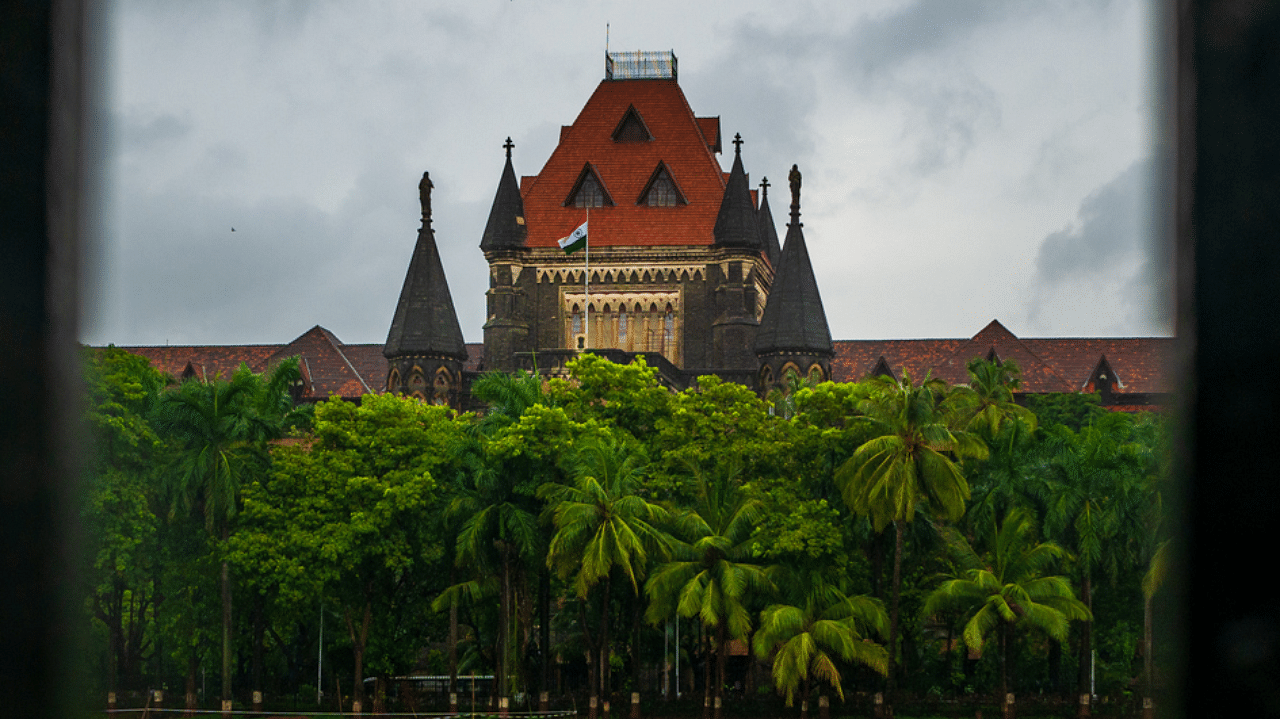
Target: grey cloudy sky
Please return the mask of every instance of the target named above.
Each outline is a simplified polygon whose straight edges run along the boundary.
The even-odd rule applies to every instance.
[[[517,174],[536,174],[602,77],[606,22],[611,50],[675,50],[681,85],[696,114],[720,116],[725,134],[742,133],[744,162],[755,184],[764,174],[779,183],[793,162],[805,173],[802,220],[834,338],[969,337],[994,317],[1023,337],[1168,334],[1167,264],[1151,254],[1151,156],[1155,132],[1151,6],[1136,0],[869,0],[850,2],[490,0],[466,2],[217,1],[115,0],[109,15],[102,243],[90,261],[82,339],[93,344],[281,343],[320,323],[348,342],[384,342],[418,226],[417,181],[426,169],[434,179],[434,226],[466,340],[481,341],[487,271],[478,245],[503,163],[502,141],[512,136]]]

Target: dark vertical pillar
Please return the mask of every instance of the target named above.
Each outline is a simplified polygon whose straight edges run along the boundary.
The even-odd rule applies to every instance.
[[[77,267],[87,182],[87,100],[88,40],[93,39],[89,8],[81,2],[31,2],[0,3],[0,143],[0,219],[4,240],[4,262],[0,264],[0,371],[7,397],[5,412],[0,413],[0,574],[7,585],[0,597],[0,694],[5,716],[56,717],[72,714],[69,700],[78,651],[73,643],[78,627],[70,612],[72,511],[78,413],[74,410],[80,374],[76,351]]]
[[[1275,546],[1280,497],[1272,439],[1280,434],[1280,405],[1272,376],[1280,356],[1280,116],[1280,3],[1243,0],[1180,0],[1174,4],[1177,162],[1175,191],[1180,288],[1178,336],[1189,350],[1189,371],[1181,388],[1183,431],[1192,448],[1174,459],[1187,478],[1177,507],[1184,569],[1166,587],[1182,599],[1182,615],[1164,613],[1156,640],[1159,657],[1162,642],[1179,642],[1184,664],[1180,676],[1164,674],[1162,683],[1184,717],[1280,716],[1280,609],[1260,554]]]

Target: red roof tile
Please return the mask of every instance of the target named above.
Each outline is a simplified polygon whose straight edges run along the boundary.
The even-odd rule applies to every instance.
[[[551,247],[584,221],[586,210],[564,204],[587,163],[593,165],[615,206],[592,208],[590,240],[594,246],[641,246],[708,245],[725,188],[724,174],[704,134],[712,129],[710,121],[696,119],[675,80],[608,80],[601,82],[571,127],[562,130],[561,141],[538,176],[522,178],[521,187],[528,229],[527,244],[531,247]],[[651,207],[635,203],[659,162],[664,162],[688,203],[671,207]],[[654,138],[648,142],[614,142],[613,132],[632,105]]]

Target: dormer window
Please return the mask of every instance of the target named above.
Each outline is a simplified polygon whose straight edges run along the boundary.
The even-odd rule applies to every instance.
[[[675,183],[665,164],[660,162],[642,191],[636,203],[656,207],[672,207],[687,203]]]
[[[623,143],[640,142],[648,142],[654,139],[634,106],[630,106],[615,130],[612,137],[615,142]]]
[[[568,198],[564,204],[580,208],[610,206],[614,204],[603,184],[592,166],[588,163],[583,169]]]

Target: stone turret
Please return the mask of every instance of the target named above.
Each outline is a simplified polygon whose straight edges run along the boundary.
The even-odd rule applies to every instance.
[[[831,378],[830,362],[834,354],[830,332],[800,222],[800,194],[801,174],[794,164],[789,177],[792,192],[791,215],[785,242],[782,248],[772,287],[755,340],[754,350],[759,360],[758,388],[762,393],[785,381],[788,371],[794,371],[799,377],[825,381]]]
[[[460,407],[462,387],[462,371],[467,352],[431,225],[431,192],[433,185],[425,171],[418,187],[422,209],[422,223],[383,352],[389,363],[386,391],[419,397],[430,402]]]
[[[756,314],[758,258],[763,256],[756,211],[741,157],[741,135],[734,135],[735,154],[733,164],[714,228],[714,248],[720,249],[723,260],[710,266],[708,276],[713,279],[715,318],[712,324],[712,363],[717,369],[748,370],[755,368],[756,360],[752,348],[759,322]]]
[[[527,252],[526,244],[527,232],[523,201],[512,163],[512,142],[508,137],[503,146],[506,151],[506,161],[480,245],[490,266],[490,279],[486,297],[487,312],[484,328],[486,369],[508,371],[516,370],[516,353],[532,351],[527,311],[529,294],[526,287],[530,274],[521,283],[521,272]]]

